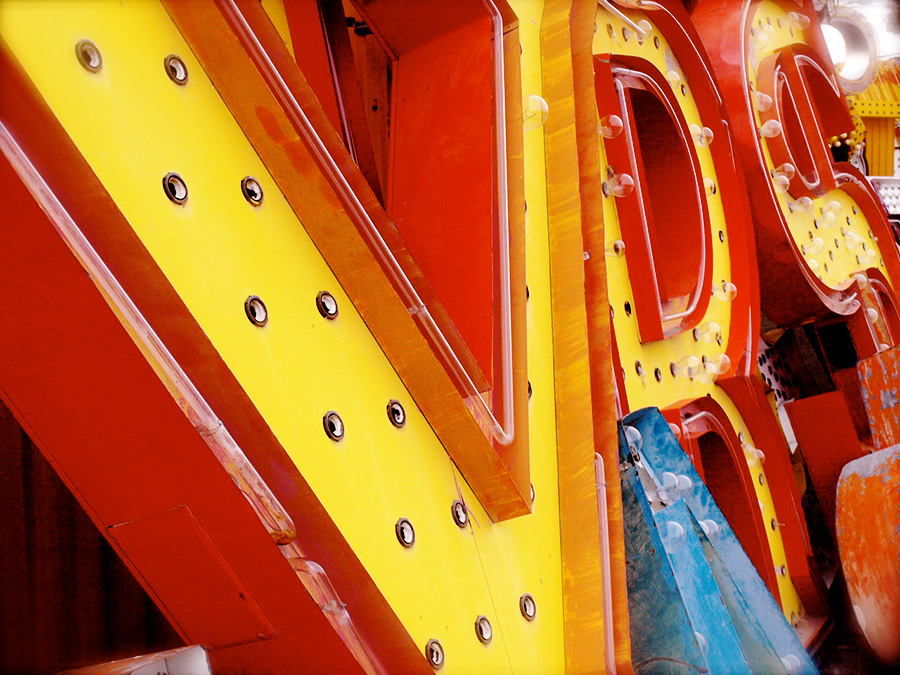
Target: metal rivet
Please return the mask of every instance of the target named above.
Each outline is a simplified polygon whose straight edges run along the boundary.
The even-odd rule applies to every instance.
[[[179,174],[171,172],[164,176],[163,181],[163,187],[166,195],[170,200],[176,204],[181,205],[185,203],[188,197],[188,190],[185,182]]]
[[[686,87],[683,83],[680,88],[681,93],[684,97],[686,94]]]
[[[663,375],[661,369],[657,367],[654,371],[654,375],[657,382],[661,382],[663,377]]]
[[[440,642],[435,639],[431,639],[426,643],[425,652],[426,658],[431,666],[436,670],[443,667],[445,658],[443,648]]]
[[[530,487],[530,497],[532,504],[535,500],[536,494],[535,489],[533,484],[531,484]]]
[[[653,39],[655,49],[659,49],[660,47],[660,42],[658,37],[654,37],[654,41]]]
[[[241,189],[244,197],[252,206],[260,206],[263,200],[263,191],[258,181],[253,176],[245,176],[241,182]]]
[[[530,400],[533,394],[533,389],[530,380],[528,380],[527,383],[527,395]]]
[[[81,40],[76,45],[75,50],[79,63],[88,71],[94,73],[98,72],[102,67],[102,56],[96,45],[91,40]]]
[[[177,55],[171,54],[164,59],[164,69],[170,80],[180,86],[184,86],[188,80],[188,71],[186,66],[182,59]]]
[[[720,242],[725,242],[725,234],[723,230],[719,230],[718,235]]]
[[[783,577],[786,576],[786,567],[785,565],[781,565],[780,567],[779,565],[778,571],[779,575]]]
[[[536,614],[536,603],[532,595],[528,593],[524,593],[519,600],[519,606],[522,616],[528,621],[534,621]]]
[[[415,532],[412,524],[407,518],[400,518],[395,525],[395,533],[399,542],[403,547],[408,548],[412,547],[415,542]]]
[[[245,312],[249,320],[256,326],[265,326],[268,320],[268,313],[266,305],[258,295],[252,295],[246,298],[244,305]]]
[[[387,406],[387,413],[391,424],[397,428],[402,428],[406,422],[406,416],[405,409],[399,401],[392,399]]]
[[[330,439],[336,442],[341,440],[344,436],[345,431],[345,427],[341,417],[336,411],[330,411],[323,416],[323,425],[326,433]]]
[[[468,522],[468,515],[467,508],[463,502],[459,500],[454,500],[451,506],[451,513],[454,521],[458,527],[465,528]]]
[[[479,641],[486,645],[490,643],[492,639],[492,627],[488,617],[481,615],[477,617],[475,624],[475,631]]]
[[[776,518],[772,518],[770,522],[771,529],[774,531],[777,529],[778,522],[774,519]]]
[[[323,317],[330,320],[335,319],[338,315],[338,305],[336,300],[333,295],[326,291],[322,291],[317,295],[316,302],[318,310]]]
[[[761,486],[765,484],[765,479],[763,474],[761,473],[758,478],[759,483]]]
[[[670,372],[673,377],[676,376],[677,370],[676,365],[674,362],[670,362],[670,364],[669,368]]]
[[[638,361],[635,361],[635,370],[637,374],[637,375],[642,376],[644,371],[641,363],[638,359]]]
[[[630,303],[631,302],[626,301],[624,304],[624,309],[627,316],[631,316],[632,311],[632,307]]]

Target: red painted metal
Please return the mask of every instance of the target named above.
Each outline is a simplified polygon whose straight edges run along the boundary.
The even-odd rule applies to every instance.
[[[755,445],[765,453],[765,474],[776,512],[792,581],[807,611],[810,625],[807,634],[815,634],[825,623],[830,614],[825,599],[825,589],[818,566],[814,558],[789,451],[781,429],[765,395],[764,386],[756,376],[727,378],[718,382],[735,404],[741,417],[752,431]]]
[[[846,463],[865,454],[857,436],[844,396],[838,391],[786,403],[785,407],[796,439],[824,514],[833,536],[836,492],[837,483],[841,470]]]
[[[2,395],[98,526],[116,546],[111,527],[185,505],[274,629],[272,640],[244,631],[245,645],[216,650],[211,657],[215,668],[228,672],[247,670],[276,671],[285,663],[296,663],[300,671],[361,669],[246,501],[142,356],[6,160],[0,164],[2,198],[17,208],[3,213],[3,250],[21,251],[3,269],[4,288],[10,295],[28,299],[30,311],[0,322]],[[326,570],[372,657],[387,670],[429,670],[424,658],[288,456],[39,95],[3,49],[0,58],[5,95],[0,98],[0,118],[124,288],[277,495],[297,525],[302,552]],[[145,587],[174,623],[193,631],[182,635],[196,643],[227,618],[209,613],[202,602],[183,609],[185,616],[175,616],[152,586]],[[206,570],[217,555],[198,555],[181,560],[184,569]],[[145,584],[140,571],[125,545],[117,548]],[[172,563],[171,552],[160,548],[158,564]],[[176,589],[190,598],[191,587]]]
[[[709,304],[712,269],[712,237],[701,170],[690,130],[669,85],[652,63],[639,58],[607,55],[594,56],[596,96],[600,119],[617,114],[625,121],[625,131],[618,137],[604,139],[609,164],[618,173],[628,173],[635,181],[634,192],[616,199],[635,298],[635,309],[643,342],[654,341],[696,326],[705,314]],[[686,316],[673,320],[666,317],[686,312]],[[607,185],[615,178],[608,176]]]
[[[767,316],[780,325],[791,326],[834,314],[849,315],[859,309],[852,288],[840,291],[829,288],[811,272],[790,234],[785,217],[776,200],[770,174],[762,155],[761,143],[752,111],[752,94],[746,81],[744,47],[749,44],[751,26],[742,20],[746,13],[752,14],[759,1],[731,2],[727,0],[705,0],[696,4],[691,17],[710,56],[723,99],[731,116],[738,154],[746,177],[746,188],[754,197],[753,217],[756,234],[760,278],[766,280],[762,288],[762,309]],[[833,164],[822,134],[852,132],[840,88],[827,82],[834,74],[819,32],[812,28],[804,33],[811,36],[811,46],[798,43],[778,56],[775,61],[787,67],[788,76],[781,79],[781,99],[786,96],[795,103],[786,107],[773,106],[770,116],[782,109],[783,138],[770,146],[780,145],[782,156],[787,159],[795,149],[809,173],[816,171],[821,184],[812,190],[818,195],[831,184],[847,192],[858,203],[878,241],[893,242],[893,235],[879,201],[858,171],[843,163]],[[900,259],[895,247],[884,245],[883,255],[889,276],[894,279],[900,278]],[[774,61],[770,62],[760,70],[760,80],[774,88]],[[778,0],[785,10],[807,13],[814,26],[818,20],[814,13],[786,0]],[[742,35],[722,30],[722,26],[741,27]],[[805,60],[798,68],[793,54],[801,54]]]

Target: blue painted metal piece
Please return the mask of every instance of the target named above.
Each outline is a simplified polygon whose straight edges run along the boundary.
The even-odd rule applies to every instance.
[[[695,524],[695,533],[702,547],[711,571],[715,578],[720,593],[741,643],[741,647],[745,661],[754,673],[782,673],[788,672],[769,640],[766,632],[736,584],[730,573],[708,538],[697,523],[696,518],[692,518]]]
[[[664,471],[688,477],[693,485],[679,491],[678,496],[684,500],[697,521],[713,521],[718,527],[718,533],[710,541],[711,547],[719,557],[738,591],[749,609],[749,613],[763,629],[766,639],[774,648],[781,661],[792,664],[791,675],[818,673],[803,646],[738,541],[734,533],[663,417],[656,408],[647,408],[629,414],[622,421],[622,425],[638,430],[641,440],[640,454],[647,468],[658,476]],[[625,459],[629,453],[626,435],[620,430],[620,455]],[[783,665],[780,672],[787,672]]]
[[[696,522],[683,500],[680,500],[653,514],[678,585],[681,597],[706,658],[707,665],[712,673],[723,673],[734,674],[751,672],[743,653],[740,639],[713,572],[695,526]],[[780,669],[781,664],[775,656],[775,662]]]
[[[629,616],[631,628],[632,658],[635,672],[641,675],[658,673],[691,672],[706,673],[708,669],[682,598],[642,486],[635,470],[632,466],[622,473],[622,492]]]

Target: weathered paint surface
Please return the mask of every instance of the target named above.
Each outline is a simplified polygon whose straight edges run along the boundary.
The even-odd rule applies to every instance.
[[[843,469],[837,486],[837,537],[843,569],[855,615],[869,642],[883,660],[900,664],[900,446],[893,446],[850,462]]]

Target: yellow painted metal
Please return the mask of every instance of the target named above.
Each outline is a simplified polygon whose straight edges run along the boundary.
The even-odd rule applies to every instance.
[[[895,142],[896,136],[894,119],[887,117],[864,117],[863,121],[866,129],[866,157],[870,174],[874,176],[893,176],[895,160]]]
[[[716,342],[695,341],[688,331],[649,344],[641,342],[635,313],[626,312],[625,305],[635,306],[625,251],[624,257],[606,255],[609,299],[614,311],[614,324],[629,405],[632,410],[650,406],[665,407],[683,400],[711,396],[726,412],[736,432],[742,433],[747,442],[753,443],[752,433],[725,392],[713,383],[672,375],[669,365],[689,356],[713,356],[723,351]],[[690,88],[690,83],[664,36],[653,23],[652,16],[638,11],[628,11],[627,15],[635,23],[646,19],[651,25],[653,39],[640,41],[621,19],[600,8],[598,14],[593,49],[594,53],[613,53],[641,57],[651,62],[665,76],[673,71],[679,78],[666,77],[677,89],[676,97],[688,124],[704,125]],[[711,194],[707,189],[707,199],[713,236],[713,280],[730,280],[729,233],[720,193]],[[786,575],[776,575],[784,614],[801,616],[800,599],[791,581],[781,534],[767,525],[765,529],[775,568],[786,567]],[[746,456],[765,524],[777,517],[763,466],[755,456]],[[713,297],[702,323],[715,322],[720,326],[723,344],[728,344],[731,304]],[[611,196],[604,200],[604,220],[607,249],[621,237],[615,199]],[[715,167],[708,147],[696,147],[703,176],[718,184]],[[601,171],[605,171],[607,160],[601,155]],[[657,368],[662,376],[659,382],[654,374]],[[680,93],[681,84],[686,85],[686,94]],[[636,371],[640,362],[642,375]],[[622,38],[630,31],[630,39]]]
[[[789,192],[776,194],[781,210],[785,214],[792,237],[803,254],[807,264],[820,279],[831,288],[842,289],[850,285],[852,275],[870,267],[876,268],[889,278],[876,238],[873,234],[865,217],[854,200],[841,190],[832,190],[813,200],[812,213],[795,209],[794,199]],[[770,0],[760,3],[750,23],[758,27],[769,26],[767,46],[751,52],[746,65],[750,84],[756,86],[756,65],[765,57],[801,40],[802,31],[793,28],[785,10]],[[833,225],[824,229],[823,209],[828,210],[828,204],[837,203],[840,207]],[[766,163],[771,170],[775,168],[764,138],[762,145]],[[822,248],[810,244],[816,239],[822,239]],[[757,126],[762,124],[759,111],[755,111]],[[872,261],[867,261],[868,251],[875,251]]]
[[[429,426],[162,7],[154,0],[75,2],[12,0],[0,3],[0,29],[6,41],[135,230],[273,430],[417,643],[438,637],[446,650],[446,672],[560,672],[564,666],[552,355],[550,333],[548,253],[542,130],[527,131],[525,144],[528,209],[529,374],[534,390],[531,411],[532,478],[537,492],[533,515],[494,525],[484,513]],[[511,3],[520,12],[525,94],[540,93],[539,28],[542,2],[523,0]],[[75,59],[75,43],[93,39],[103,56],[103,68],[95,75],[84,70]],[[186,205],[176,206],[162,193],[162,177],[177,171],[189,186]],[[242,303],[249,294],[259,295],[269,308],[269,324],[259,329],[247,320]],[[176,86],[163,71],[163,58],[172,53],[182,56],[191,74],[187,87]],[[322,415],[336,409],[346,424],[346,438],[335,444],[323,434]],[[266,195],[262,206],[254,208],[241,196],[240,181],[246,174],[257,177]],[[325,288],[336,296],[341,312],[334,322],[321,319],[313,300]],[[395,541],[394,524],[399,517],[409,518],[417,530],[416,546],[405,550]],[[462,493],[472,512],[472,529],[460,530],[450,518],[450,505]],[[401,400],[409,416],[405,428],[394,429],[384,408],[392,397]],[[495,630],[488,647],[477,641],[473,624],[480,613],[489,616]],[[527,591],[537,600],[537,620],[527,623],[518,612],[518,598]]]

